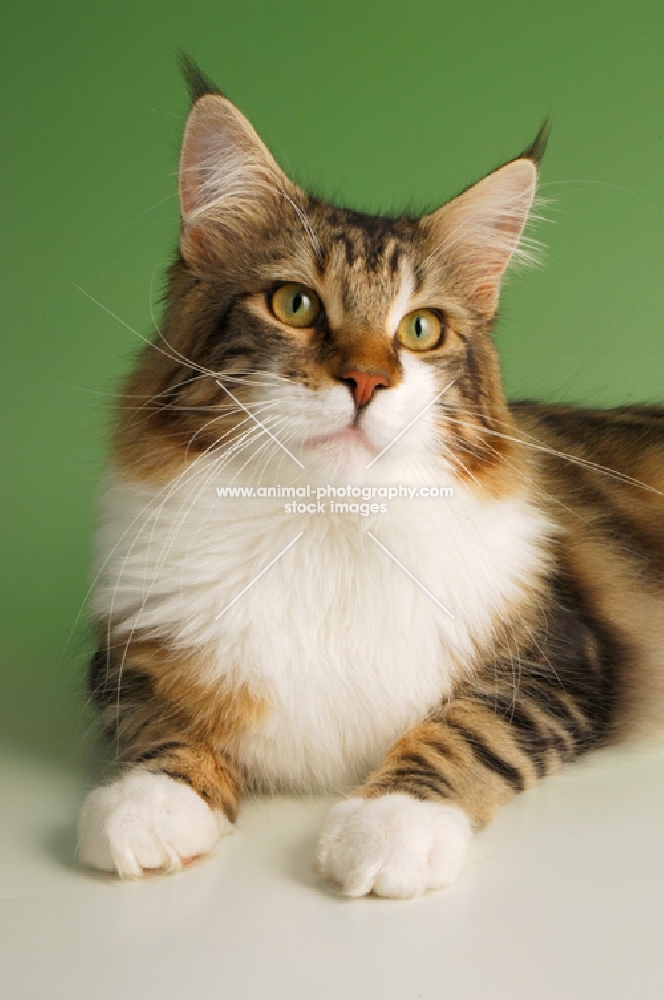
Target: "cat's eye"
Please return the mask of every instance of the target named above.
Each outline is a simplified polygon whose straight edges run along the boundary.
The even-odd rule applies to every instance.
[[[401,345],[412,351],[425,351],[436,347],[442,339],[444,332],[444,322],[441,315],[431,310],[421,309],[412,312],[403,317],[399,324],[397,331],[397,337]]]
[[[298,328],[304,328],[314,326],[322,316],[323,310],[320,300],[315,292],[303,285],[295,283],[286,283],[273,290],[270,300],[270,306],[277,319],[290,326]]]

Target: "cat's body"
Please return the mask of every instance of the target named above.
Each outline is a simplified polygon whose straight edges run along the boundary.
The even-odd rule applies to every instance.
[[[157,490],[140,490],[123,484],[106,490],[104,502],[109,543],[126,529],[128,512],[137,522],[106,566],[96,600],[100,621],[112,610],[125,621],[116,641],[135,626],[138,633],[170,634],[172,645],[208,651],[200,675],[212,691],[241,689],[270,709],[245,732],[233,735],[233,752],[257,788],[326,791],[347,789],[378,764],[393,740],[435,707],[493,639],[494,625],[523,600],[523,584],[540,571],[543,517],[521,500],[482,503],[461,486],[452,498],[389,500],[387,513],[366,516],[331,512],[327,500],[318,514],[284,514],[285,499],[219,499],[215,488],[233,479],[233,467],[222,476],[211,459],[166,499]],[[388,482],[411,485],[449,482],[449,470],[385,461]],[[322,478],[278,458],[279,477],[267,466],[263,480],[287,486]],[[373,541],[368,532],[383,542],[454,615],[454,619],[434,603]],[[305,534],[221,618],[215,618],[302,530]],[[432,537],[446,537],[445,560],[432,546]],[[375,486],[384,482],[385,468],[370,477]],[[118,579],[130,579],[134,585],[114,591]],[[147,502],[158,517],[140,513]],[[187,513],[193,490],[195,516]],[[472,523],[472,544],[468,544],[467,520]],[[426,529],[413,527],[413,518],[421,519]],[[145,580],[139,596],[134,582]]]
[[[461,865],[470,835],[508,797],[579,754],[636,728],[645,711],[657,722],[663,619],[664,416],[657,408],[600,413],[505,403],[490,333],[502,273],[519,242],[535,188],[537,146],[424,220],[376,219],[333,208],[304,195],[286,179],[238,111],[193,73],[195,102],[185,135],[181,165],[182,253],[171,271],[163,334],[143,353],[120,408],[114,459],[103,491],[94,610],[101,641],[91,669],[91,690],[125,773],[90,794],[81,816],[81,856],[85,862],[133,876],[205,852],[234,819],[241,790],[359,790],[331,811],[318,849],[321,869],[351,892],[405,895],[451,882]],[[367,504],[363,512],[336,510],[315,490],[328,486],[376,491],[342,500]],[[281,496],[220,497],[226,486],[277,486]],[[381,498],[381,489],[448,488],[449,496]],[[310,509],[293,512],[282,490],[308,487]]]

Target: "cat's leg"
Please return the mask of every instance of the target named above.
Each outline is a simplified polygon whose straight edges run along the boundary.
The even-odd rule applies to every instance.
[[[401,898],[451,884],[461,869],[473,831],[482,828],[502,803],[580,754],[607,741],[610,735],[615,697],[611,659],[590,628],[570,615],[558,615],[547,636],[522,657],[493,664],[458,692],[455,698],[394,742],[383,763],[353,795],[332,807],[323,828],[318,845],[318,865],[322,874],[339,884],[346,894],[358,896],[370,893]]]
[[[404,897],[447,886],[456,879],[465,859],[473,831],[482,827],[496,807],[533,781],[532,764],[518,748],[517,734],[497,733],[495,725],[487,726],[489,719],[472,711],[472,707],[460,701],[450,703],[445,715],[435,716],[412,728],[391,747],[384,762],[353,795],[331,807],[319,840],[318,861],[321,872],[339,884],[346,894],[359,896],[372,892],[382,896]]]
[[[232,815],[226,809],[234,794],[233,779],[206,747],[190,747],[180,755],[178,770],[174,771],[167,764],[129,767],[121,776],[89,793],[82,807],[79,820],[79,859],[84,865],[115,873],[124,878],[138,877],[150,870],[177,870],[194,858],[210,852],[221,835],[232,830]],[[204,788],[211,789],[212,795],[203,795]],[[203,772],[207,772],[203,781],[197,780]]]
[[[146,870],[177,870],[193,858],[209,852],[222,834],[229,832],[236,818],[242,779],[230,757],[219,749],[218,730],[224,715],[237,725],[228,697],[221,703],[210,693],[205,706],[192,704],[192,692],[197,688],[188,662],[180,663],[187,698],[177,699],[177,661],[135,644],[125,659],[107,656],[102,649],[92,661],[90,675],[91,695],[100,710],[103,726],[116,751],[119,773],[113,780],[92,790],[84,801],[79,818],[79,859],[87,866],[118,873],[121,877],[140,877]],[[167,664],[167,671],[154,669],[159,662]]]

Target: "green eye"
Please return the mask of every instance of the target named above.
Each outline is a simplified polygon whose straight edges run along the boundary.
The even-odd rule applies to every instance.
[[[305,286],[295,283],[286,283],[277,288],[272,294],[270,301],[271,308],[275,316],[284,323],[290,326],[298,328],[312,327],[322,315],[322,305],[316,293]]]
[[[403,317],[399,324],[397,332],[397,338],[403,346],[412,351],[424,351],[434,348],[440,341],[444,331],[444,325],[440,315],[430,310],[423,309],[412,312]]]

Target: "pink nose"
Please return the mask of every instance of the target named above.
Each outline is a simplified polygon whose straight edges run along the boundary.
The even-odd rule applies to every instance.
[[[384,373],[371,373],[365,372],[355,369],[347,369],[341,373],[340,378],[345,381],[352,383],[352,393],[356,403],[360,407],[366,405],[371,399],[375,389],[378,387],[389,387],[392,383],[388,375]]]

